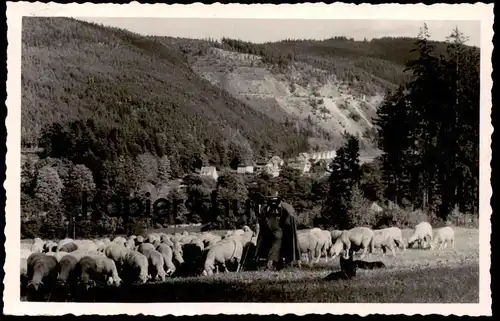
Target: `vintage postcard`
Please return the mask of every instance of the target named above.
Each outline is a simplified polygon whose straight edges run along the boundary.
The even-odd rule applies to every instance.
[[[493,6],[481,3],[453,5],[353,5],[349,4],[247,5],[74,4],[7,2],[8,41],[6,199],[5,313],[14,315],[113,314],[180,315],[223,314],[392,314],[491,315],[490,263],[491,121]]]

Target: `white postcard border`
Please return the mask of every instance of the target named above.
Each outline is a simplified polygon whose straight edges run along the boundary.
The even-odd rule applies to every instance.
[[[492,189],[490,184],[491,170],[491,136],[493,129],[490,118],[491,108],[492,70],[493,4],[438,4],[427,6],[422,4],[406,5],[393,4],[375,5],[355,5],[337,2],[329,5],[323,3],[292,5],[261,5],[219,4],[205,5],[198,3],[187,5],[141,4],[134,2],[125,5],[113,4],[73,4],[14,2],[7,2],[8,45],[7,52],[7,97],[6,104],[8,109],[6,123],[7,132],[6,179],[3,186],[6,190],[6,241],[5,245],[6,253],[4,287],[4,313],[16,315],[62,315],[67,314],[82,315],[91,314],[108,315],[127,314],[131,315],[142,314],[159,316],[163,315],[234,314],[293,314],[302,315],[310,313],[356,314],[363,316],[370,314],[415,314],[468,315],[472,316],[491,315],[490,264],[491,249],[490,244],[491,226],[490,219],[492,211],[490,204]],[[142,303],[48,303],[20,302],[19,276],[20,238],[20,181],[21,67],[21,16],[117,17],[136,17],[139,12],[141,17],[214,18],[309,19],[371,19],[414,20],[481,20],[481,79],[480,140],[480,298],[480,304],[363,304],[360,310],[360,304],[320,303]]]

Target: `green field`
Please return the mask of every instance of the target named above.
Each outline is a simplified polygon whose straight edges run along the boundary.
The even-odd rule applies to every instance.
[[[85,297],[81,297],[78,301],[112,302],[343,302],[386,303],[477,303],[479,299],[479,229],[456,228],[455,249],[449,247],[440,251],[410,249],[405,252],[398,251],[395,258],[391,254],[384,256],[379,252],[365,257],[367,261],[383,261],[387,269],[373,270],[358,270],[356,278],[348,281],[325,281],[324,279],[329,273],[339,270],[339,259],[326,263],[321,262],[316,266],[283,270],[278,272],[262,271],[245,271],[238,273],[231,272],[205,277],[171,278],[165,282],[116,288],[101,288]],[[410,236],[411,230],[404,230],[404,237]]]

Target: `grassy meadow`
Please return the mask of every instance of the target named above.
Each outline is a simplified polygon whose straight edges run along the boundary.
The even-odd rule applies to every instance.
[[[448,247],[443,250],[408,249],[404,252],[397,251],[394,258],[391,253],[384,256],[379,252],[366,256],[365,261],[383,261],[387,268],[376,270],[358,270],[357,275],[354,279],[346,281],[325,281],[324,279],[329,273],[340,270],[338,258],[326,263],[322,260],[313,267],[305,265],[300,268],[286,269],[278,272],[264,271],[244,271],[239,273],[229,272],[211,276],[176,278],[168,279],[166,282],[127,286],[116,288],[100,288],[77,299],[77,301],[112,302],[278,302],[371,303],[476,303],[479,299],[479,229],[455,228],[455,248]],[[408,237],[412,230],[403,230],[404,236]]]

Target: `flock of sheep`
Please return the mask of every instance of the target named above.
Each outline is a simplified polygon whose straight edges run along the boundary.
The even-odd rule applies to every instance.
[[[236,267],[235,271],[240,271],[250,256],[249,251],[256,248],[257,234],[245,225],[242,229],[229,231],[223,236],[210,232],[187,232],[171,234],[161,233],[152,233],[146,236],[116,237],[112,240],[108,238],[89,240],[64,239],[57,242],[50,240],[44,241],[39,238],[33,240],[21,242],[21,290],[36,296],[43,295],[62,288],[71,291],[87,290],[97,285],[119,286],[123,283],[145,283],[149,281],[164,281],[167,277],[178,275],[180,270],[189,271],[189,275],[210,275],[220,270],[227,271],[226,264],[233,263]],[[327,261],[341,255],[346,259],[356,251],[362,251],[361,258],[377,249],[382,249],[384,253],[389,249],[395,256],[395,247],[407,248],[417,244],[432,248],[438,245],[441,249],[449,244],[454,245],[454,230],[449,227],[439,228],[434,231],[429,223],[423,222],[416,226],[413,234],[405,241],[399,228],[393,227],[379,230],[375,230],[365,227],[358,227],[344,231],[334,230],[330,231],[317,228],[298,230],[298,242],[301,253],[306,257],[309,264],[317,263],[322,256]]]

